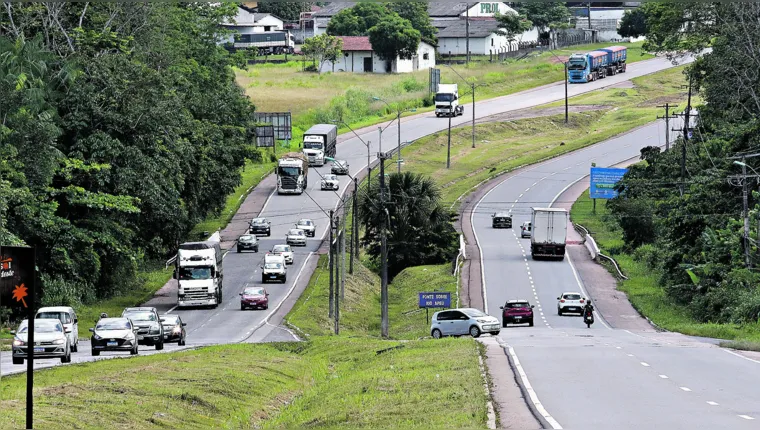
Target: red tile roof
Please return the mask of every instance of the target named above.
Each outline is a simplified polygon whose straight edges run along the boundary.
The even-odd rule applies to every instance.
[[[372,51],[372,47],[368,36],[339,36],[339,38],[343,40],[343,51]]]

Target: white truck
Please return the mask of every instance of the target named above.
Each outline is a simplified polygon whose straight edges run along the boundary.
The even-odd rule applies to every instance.
[[[310,165],[324,166],[326,160],[325,156],[334,158],[336,154],[337,138],[337,126],[333,124],[316,124],[310,128],[304,133],[303,140],[303,152],[307,159]]]
[[[438,90],[435,96],[435,112],[437,117],[446,116],[462,116],[465,108],[459,104],[458,85],[456,84],[438,84]]]
[[[309,164],[304,154],[296,152],[291,152],[283,155],[278,161],[277,172],[277,188],[278,194],[301,194],[308,188],[308,168]]]
[[[543,208],[532,208],[532,216],[531,255],[533,259],[537,259],[541,257],[564,259],[566,243],[568,218],[568,214],[565,209]]]
[[[174,276],[178,281],[178,307],[195,306],[212,306],[216,308],[223,301],[223,255],[219,241],[206,241],[204,242],[191,242],[181,244],[178,251]]]

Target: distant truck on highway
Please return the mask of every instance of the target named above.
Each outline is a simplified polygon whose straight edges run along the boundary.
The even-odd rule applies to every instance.
[[[437,117],[446,116],[458,116],[463,115],[463,111],[464,107],[459,104],[458,85],[456,84],[438,84],[438,90],[435,96],[435,112]]]
[[[308,183],[308,168],[309,164],[304,154],[296,152],[285,153],[279,160],[276,172],[277,178],[277,188],[278,194],[301,194],[307,189]]]
[[[307,159],[310,165],[324,166],[326,160],[325,157],[329,157],[334,158],[336,154],[337,138],[337,126],[333,124],[318,124],[313,126],[303,134],[303,152]]]
[[[223,301],[223,255],[219,241],[206,241],[204,242],[190,242],[181,244],[178,251],[174,276],[178,281],[178,307],[193,306],[210,306],[217,307]]]
[[[568,214],[565,209],[543,208],[533,208],[531,222],[532,229],[531,240],[531,255],[534,260],[543,257],[564,259],[567,233]]]
[[[604,78],[609,75],[614,75],[618,73],[622,73],[626,72],[627,50],[626,46],[613,46],[581,54],[572,54],[568,61],[568,81],[571,83],[584,83]]]

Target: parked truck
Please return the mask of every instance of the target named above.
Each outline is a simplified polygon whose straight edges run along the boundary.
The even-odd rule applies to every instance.
[[[568,218],[568,214],[565,209],[543,208],[533,208],[531,223],[532,228],[531,241],[531,255],[534,260],[543,257],[564,259],[566,242]]]
[[[329,157],[334,158],[336,154],[337,138],[337,126],[333,124],[318,124],[313,126],[304,133],[303,142],[303,153],[307,158],[309,165],[324,166],[325,162],[325,157]]]
[[[437,117],[446,116],[458,116],[463,115],[464,107],[459,104],[458,85],[456,84],[438,84],[438,90],[435,96],[435,112]]]
[[[295,50],[295,42],[294,38],[289,31],[271,31],[259,33],[243,34],[236,35],[232,44],[233,49],[246,49],[257,48],[259,56],[283,54],[293,54]]]
[[[308,172],[309,162],[304,154],[297,152],[285,153],[279,160],[276,172],[277,176],[277,188],[278,194],[301,194],[308,188]]]
[[[609,57],[607,52],[600,50],[590,52],[583,54],[572,54],[568,61],[568,81],[571,83],[585,83],[606,77],[607,73],[608,59]]]
[[[598,50],[607,53],[607,75],[614,75],[618,73],[625,73],[626,69],[627,53],[627,48],[624,46],[612,46]]]
[[[180,245],[176,259],[174,276],[178,281],[178,307],[195,306],[211,306],[216,307],[223,302],[223,255],[219,241],[205,241],[203,242],[188,242]]]

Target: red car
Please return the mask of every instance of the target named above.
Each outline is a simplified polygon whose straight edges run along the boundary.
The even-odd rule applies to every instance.
[[[241,310],[245,310],[249,308],[268,309],[268,297],[269,295],[265,288],[259,287],[247,287],[240,293],[241,299],[240,306],[241,304]]]
[[[518,324],[527,323],[531,328],[534,324],[534,315],[533,310],[534,306],[530,304],[527,300],[508,300],[505,305],[500,307],[502,310],[502,327],[507,327],[507,323]]]

